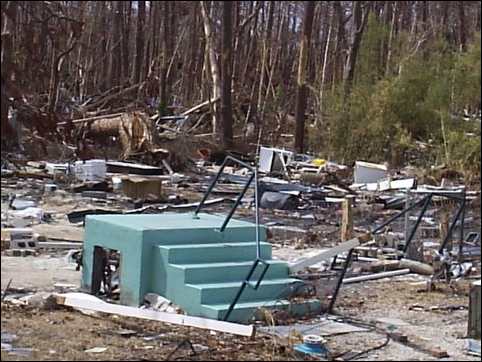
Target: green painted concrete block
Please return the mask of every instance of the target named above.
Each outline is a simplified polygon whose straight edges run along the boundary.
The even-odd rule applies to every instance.
[[[218,231],[224,220],[224,216],[205,214],[199,214],[199,218],[194,219],[192,214],[164,213],[166,214],[132,215],[90,215],[86,217],[82,285],[83,289],[90,290],[92,282],[92,269],[94,246],[118,250],[121,254],[121,269],[120,274],[121,288],[121,303],[129,305],[138,305],[142,303],[144,295],[149,292],[163,294],[166,287],[167,276],[166,269],[153,248],[158,245],[210,243],[225,242],[244,240],[253,241],[255,236],[255,226],[251,223],[232,219],[224,233]],[[266,240],[266,229],[261,227],[261,239]],[[152,290],[152,286],[156,286],[156,290]]]
[[[87,215],[84,248],[82,284],[83,289],[90,290],[92,285],[93,257],[95,246],[118,250],[121,255],[120,269],[121,303],[135,306],[141,304],[146,293],[157,293],[167,298],[185,310],[188,314],[218,319],[223,317],[256,258],[256,226],[251,223],[232,219],[224,232],[218,231],[226,215],[199,214],[195,219],[192,214],[165,213],[153,215]],[[230,321],[248,321],[250,317],[259,307],[264,305],[270,308],[285,308],[287,302],[280,299],[291,290],[290,285],[302,282],[289,277],[289,270],[286,263],[272,259],[272,249],[270,244],[266,242],[266,229],[263,225],[260,229],[261,249],[261,257],[271,264],[258,290],[247,287],[240,299],[240,303],[234,310]],[[252,278],[253,283],[257,282],[262,270],[262,265],[258,265]]]

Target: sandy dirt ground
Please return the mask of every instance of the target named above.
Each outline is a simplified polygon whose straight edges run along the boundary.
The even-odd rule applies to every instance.
[[[303,360],[293,350],[293,345],[300,342],[299,337],[281,338],[259,333],[254,340],[227,334],[109,315],[99,314],[91,316],[63,307],[48,309],[2,303],[1,317],[1,332],[13,334],[17,337],[12,343],[13,347],[33,349],[24,356],[2,351],[2,360],[164,360],[168,357],[173,360]],[[408,275],[394,278],[349,285],[343,287],[334,311],[342,320],[356,325],[367,323],[368,331],[328,336],[326,345],[330,353],[330,359],[337,357],[347,360],[350,355],[385,344],[387,331],[401,333],[415,344],[408,346],[391,339],[386,346],[359,356],[359,360],[475,360],[479,358],[465,354],[468,308],[468,280],[450,287],[443,283],[437,284],[435,291],[428,292],[420,276]],[[79,284],[80,273],[72,270],[74,264],[67,264],[64,257],[2,257],[2,288],[8,277],[16,275],[14,288],[33,288],[37,290],[54,290],[53,283]],[[169,356],[186,337],[194,347],[194,353],[187,344]],[[430,351],[438,349],[447,352],[448,357],[438,359]],[[97,347],[108,348],[104,352],[92,353],[84,351]]]

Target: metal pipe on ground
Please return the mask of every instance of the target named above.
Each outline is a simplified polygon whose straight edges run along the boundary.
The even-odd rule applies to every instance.
[[[347,284],[359,282],[379,279],[396,276],[408,274],[410,273],[410,269],[400,269],[402,270],[398,270],[387,272],[379,273],[356,277],[348,278],[347,278],[343,280],[343,284]]]

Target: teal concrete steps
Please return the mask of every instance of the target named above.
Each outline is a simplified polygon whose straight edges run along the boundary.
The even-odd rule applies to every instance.
[[[165,296],[180,306],[190,315],[194,315],[221,320],[225,317],[231,303],[234,299],[251,268],[256,257],[256,243],[251,241],[239,242],[221,241],[207,242],[196,243],[194,242],[156,245],[161,267],[168,277],[166,281],[167,285]],[[258,289],[254,290],[248,286],[245,289],[229,318],[230,321],[243,323],[252,322],[252,318],[258,319],[263,317],[261,309],[280,310],[289,310],[291,314],[297,314],[301,315],[307,312],[319,312],[319,301],[306,301],[294,305],[284,299],[299,287],[303,285],[302,281],[289,277],[289,269],[286,262],[272,259],[272,245],[263,241],[260,245],[262,259],[267,261],[270,265]],[[256,268],[251,279],[252,285],[257,282],[264,268],[260,263]],[[237,240],[242,240],[242,235],[238,235]]]
[[[184,282],[188,284],[226,282],[240,282],[245,280],[254,263],[252,261],[234,262],[202,263],[203,264],[171,264],[171,267],[175,268],[184,272]],[[288,266],[285,262],[276,260],[269,260],[270,265],[265,275],[265,279],[279,278],[283,278],[287,276],[289,272]],[[265,267],[259,263],[250,280],[257,281]]]
[[[190,315],[219,319],[223,319],[257,257],[255,240],[257,228],[253,223],[231,219],[227,227],[223,232],[218,231],[227,216],[201,213],[196,217],[191,213],[164,213],[159,214],[113,215],[89,215],[86,219],[86,224],[82,278],[82,287],[92,291],[95,271],[94,255],[98,247],[119,250],[121,257],[121,293],[120,298],[122,304],[137,306],[143,303],[146,292],[159,294],[170,300]],[[259,309],[290,309],[294,307],[285,299],[303,282],[289,277],[288,265],[284,262],[272,259],[272,247],[267,241],[267,228],[260,225],[259,236],[261,243],[261,258],[271,264],[258,289],[254,290],[247,286],[228,321],[249,322],[253,315],[259,316]],[[317,303],[303,302],[293,310],[307,311]],[[257,283],[264,266],[260,264],[257,268],[250,283]]]
[[[246,261],[253,261],[256,257],[256,242],[239,242],[234,243],[215,243],[180,245],[158,245],[165,258],[166,262],[174,264],[227,262]],[[262,259],[271,259],[272,255],[272,251],[271,244],[266,242],[262,242],[260,247]]]
[[[241,282],[225,282],[223,283],[189,284],[186,284],[190,294],[202,304],[220,304],[233,301],[241,285]],[[247,286],[239,300],[241,302],[255,301],[270,300],[274,298],[278,299],[288,295],[290,290],[294,289],[294,284],[303,283],[297,279],[289,278],[263,279],[257,291]]]
[[[290,315],[297,316],[301,316],[307,314],[318,314],[321,310],[321,304],[319,300],[309,300],[293,304],[287,300],[280,299],[276,300],[267,300],[251,302],[246,302],[238,303],[229,318],[230,322],[234,320],[245,323],[250,322],[254,319],[258,320],[263,318],[262,310],[282,310],[289,311]],[[231,304],[212,304],[210,305],[202,305],[202,310],[203,316],[214,319],[223,320]]]
[[[255,237],[255,229],[251,230],[242,230],[238,232],[233,232],[229,235],[224,235],[217,231],[212,231],[209,233],[204,234],[200,234],[199,239],[191,235],[189,239],[169,240],[161,245],[168,246],[174,246],[187,245],[191,246],[202,245],[217,243],[251,243]]]

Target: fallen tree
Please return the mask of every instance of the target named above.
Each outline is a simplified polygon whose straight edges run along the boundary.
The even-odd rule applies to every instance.
[[[76,138],[78,142],[83,142],[86,138],[91,138],[98,144],[105,143],[106,138],[112,136],[119,137],[122,152],[121,159],[127,159],[130,154],[153,150],[155,143],[155,132],[154,134],[152,123],[147,114],[140,112],[134,112],[130,113],[122,113],[100,117],[93,117],[87,120],[80,120],[84,122],[73,123],[78,126]]]

